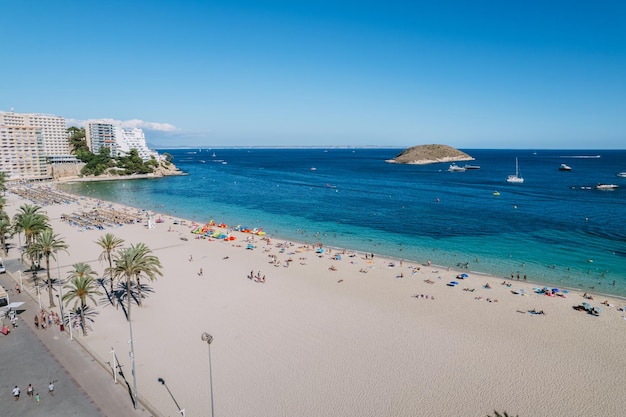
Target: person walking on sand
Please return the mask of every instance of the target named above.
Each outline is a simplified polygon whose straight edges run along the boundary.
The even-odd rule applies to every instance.
[[[203,270],[201,267],[198,273],[198,276],[203,276]]]
[[[20,396],[20,390],[18,386],[16,385],[13,390],[13,394],[15,402],[16,401],[18,401]]]

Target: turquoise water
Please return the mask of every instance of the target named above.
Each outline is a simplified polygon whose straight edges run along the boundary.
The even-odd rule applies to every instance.
[[[466,150],[482,168],[463,172],[447,172],[448,163],[422,166],[388,164],[383,161],[398,155],[399,149],[180,149],[166,151],[174,156],[174,163],[189,175],[161,179],[64,184],[64,190],[170,214],[204,223],[211,219],[229,224],[263,228],[267,233],[278,237],[370,252],[386,256],[455,268],[468,263],[469,270],[498,276],[527,275],[528,280],[561,287],[577,288],[626,297],[626,179],[615,175],[626,170],[626,151],[590,151]],[[507,184],[505,178],[514,172],[516,156],[525,180],[524,184]],[[592,187],[598,183],[611,183],[621,186],[613,191],[599,191]],[[561,162],[573,167],[569,172],[557,170]]]

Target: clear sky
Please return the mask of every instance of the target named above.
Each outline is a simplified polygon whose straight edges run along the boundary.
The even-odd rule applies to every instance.
[[[112,119],[143,128],[149,143],[158,146],[407,146],[438,142],[460,148],[584,148],[626,149],[626,1],[394,1],[303,0],[283,1],[208,0],[150,1],[52,1],[4,0],[0,5],[0,111],[49,113],[65,117],[76,126],[88,119]]]

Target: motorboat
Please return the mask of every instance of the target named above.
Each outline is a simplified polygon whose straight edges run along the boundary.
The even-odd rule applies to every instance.
[[[571,171],[572,168],[566,164],[561,164],[559,168],[560,171]]]
[[[493,194],[495,196],[500,196],[500,192],[498,191],[494,191]]]
[[[462,167],[459,166],[455,164],[451,164],[448,169],[449,172],[462,172],[466,171],[466,168]]]
[[[612,184],[604,184],[602,183],[595,186],[595,188],[599,190],[612,190],[618,188],[618,185]]]
[[[469,165],[465,164],[463,168],[467,170],[473,170],[480,169],[480,166],[478,165]]]
[[[619,178],[620,177],[626,178],[626,171],[625,172],[621,172],[616,174]]]
[[[524,179],[521,175],[519,169],[518,160],[516,157],[516,170],[514,175],[510,175],[508,176],[506,181],[510,183],[523,183]]]

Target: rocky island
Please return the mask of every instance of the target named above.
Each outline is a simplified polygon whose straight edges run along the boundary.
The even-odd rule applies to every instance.
[[[384,161],[388,163],[409,164],[414,164],[421,165],[446,162],[465,161],[470,161],[476,159],[471,156],[459,150],[446,145],[430,144],[428,145],[420,145],[409,148],[403,151],[394,158]]]

